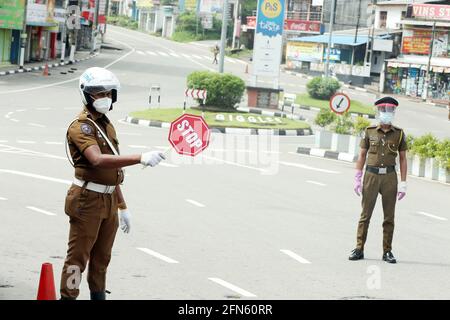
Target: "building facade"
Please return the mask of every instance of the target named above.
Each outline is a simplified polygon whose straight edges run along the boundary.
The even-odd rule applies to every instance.
[[[0,65],[7,65],[11,63],[18,63],[20,44],[20,35],[23,28],[24,10],[25,0],[2,0],[0,3]]]

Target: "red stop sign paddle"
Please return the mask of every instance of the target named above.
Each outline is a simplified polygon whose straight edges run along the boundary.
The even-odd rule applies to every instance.
[[[210,130],[203,117],[189,114],[184,114],[172,122],[170,127],[168,139],[178,154],[194,156],[198,154],[209,146]]]

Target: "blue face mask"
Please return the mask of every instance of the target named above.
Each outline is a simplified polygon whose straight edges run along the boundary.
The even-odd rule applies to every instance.
[[[381,124],[392,124],[394,117],[394,113],[390,112],[379,112],[379,119]]]

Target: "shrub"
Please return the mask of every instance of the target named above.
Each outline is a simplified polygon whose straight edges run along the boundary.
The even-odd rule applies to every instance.
[[[321,109],[319,113],[317,115],[314,121],[314,123],[320,126],[320,127],[324,128],[327,126],[328,126],[335,121],[337,117],[335,113],[328,109]]]
[[[345,114],[338,116],[337,117],[334,123],[334,131],[339,134],[350,134],[351,131],[353,127],[353,123],[351,117],[349,113],[345,113]]]
[[[245,88],[245,82],[238,77],[230,74],[222,74],[206,71],[198,71],[190,74],[187,79],[187,84],[188,88],[201,89],[207,89],[207,94],[206,105],[222,109],[233,109],[237,103],[239,103],[243,95]],[[199,100],[200,103],[203,100]]]
[[[439,165],[440,167],[445,168],[450,171],[450,139],[447,138],[442,141],[438,143],[435,154],[437,161],[438,159]]]
[[[354,125],[353,123],[354,133],[356,135],[361,136],[362,134],[365,130],[371,124],[369,120],[360,116],[359,115],[356,119]]]
[[[314,98],[323,100],[327,100],[331,98],[337,91],[340,87],[339,83],[336,79],[330,78],[315,77],[307,83],[307,90],[309,95]]]
[[[417,138],[413,140],[411,151],[412,153],[417,155],[421,158],[431,158],[435,157],[435,154],[437,150],[438,144],[438,139],[430,133],[427,134]]]

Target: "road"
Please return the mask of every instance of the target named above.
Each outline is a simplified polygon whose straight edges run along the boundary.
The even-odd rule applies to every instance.
[[[214,134],[209,149],[202,155],[192,159],[173,154],[160,166],[143,170],[138,166],[127,168],[123,190],[132,215],[131,234],[123,234],[119,229],[108,274],[109,299],[365,299],[450,299],[450,288],[440,285],[450,280],[449,224],[450,214],[443,201],[448,198],[449,186],[417,178],[409,178],[408,196],[398,204],[393,250],[399,264],[391,265],[382,262],[382,209],[379,203],[374,212],[365,252],[366,259],[355,263],[346,259],[355,244],[356,228],[360,212],[360,199],[353,192],[353,164],[295,154],[299,144],[312,144],[314,137],[256,137]],[[199,45],[181,44],[110,26],[106,41],[125,47],[122,51],[104,50],[100,56],[75,66],[78,70],[73,74],[62,75],[55,69],[49,78],[36,73],[7,76],[0,80],[0,206],[2,221],[0,225],[1,256],[0,273],[0,299],[35,299],[41,264],[48,261],[53,264],[57,287],[67,247],[68,219],[64,212],[64,198],[74,173],[66,158],[63,143],[67,125],[79,112],[81,102],[76,87],[80,72],[89,66],[106,66],[117,75],[122,84],[119,100],[110,116],[117,130],[122,154],[139,153],[145,150],[164,150],[169,147],[166,129],[135,126],[122,121],[131,110],[146,108],[150,84],[159,83],[162,89],[162,106],[182,106],[186,75],[193,71],[218,68],[207,61],[208,49]],[[423,106],[413,106],[410,116],[399,112],[397,120],[419,121]],[[234,60],[226,60],[226,71],[243,74],[245,65]],[[436,119],[422,117],[437,132],[446,128]],[[83,276],[80,299],[88,299],[89,292]],[[433,114],[440,115],[440,108],[425,107]],[[289,81],[294,76],[282,75],[282,82]]]

